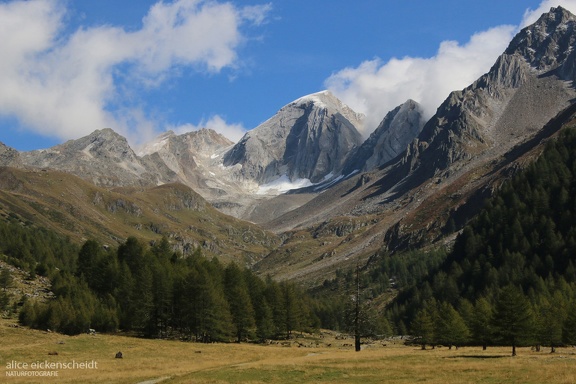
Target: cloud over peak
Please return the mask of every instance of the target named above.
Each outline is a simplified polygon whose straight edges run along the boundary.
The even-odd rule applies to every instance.
[[[536,21],[542,13],[548,12],[551,7],[562,6],[572,11],[576,10],[576,0],[544,0],[536,10],[527,10],[519,26],[506,25],[499,26],[474,34],[464,45],[454,41],[444,41],[440,45],[434,57],[413,57],[393,58],[385,62],[380,59],[368,60],[355,67],[343,69],[331,75],[325,82],[325,86],[356,111],[364,113],[367,117],[364,135],[368,136],[378,125],[388,112],[409,99],[413,99],[422,105],[427,119],[431,117],[443,101],[449,96],[450,92],[465,88],[489,70],[496,60],[504,51],[515,34],[523,27]]]
[[[365,137],[376,128],[386,113],[409,99],[413,99],[422,105],[427,118],[432,116],[438,107],[451,91],[462,89],[470,84],[488,70],[498,56],[504,51],[516,28],[512,26],[501,26],[473,35],[467,43],[462,45],[455,41],[445,41],[441,43],[435,56],[429,58],[413,57],[393,58],[385,62],[379,59],[365,61],[355,68],[346,68],[330,76],[325,83],[328,88],[354,109],[367,115]]]

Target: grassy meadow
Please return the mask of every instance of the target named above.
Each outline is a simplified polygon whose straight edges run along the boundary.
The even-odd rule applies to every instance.
[[[520,348],[516,357],[510,357],[510,348],[489,348],[485,351],[474,347],[456,349],[440,348],[423,351],[417,347],[405,346],[399,342],[376,343],[363,346],[363,351],[353,351],[352,340],[333,340],[328,332],[323,336],[308,336],[288,345],[218,344],[202,344],[176,341],[152,340],[113,335],[81,335],[72,337],[18,327],[13,320],[0,320],[0,382],[5,383],[164,383],[414,383],[418,382],[435,383],[576,383],[576,350],[572,348],[559,348],[555,354],[550,354],[547,349],[535,353],[528,348]],[[7,368],[9,364],[44,364],[46,363],[91,363],[93,368],[56,369],[58,377],[19,377],[7,376],[12,370]],[[114,358],[117,351],[123,352],[123,359]],[[34,371],[30,367],[24,371]]]

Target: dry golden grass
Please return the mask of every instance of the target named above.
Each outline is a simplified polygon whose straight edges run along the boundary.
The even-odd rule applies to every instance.
[[[13,383],[164,383],[397,383],[544,383],[576,383],[576,349],[559,349],[556,354],[531,352],[527,347],[519,349],[518,357],[510,358],[510,348],[490,348],[486,351],[476,348],[449,349],[445,348],[423,351],[416,347],[408,347],[399,343],[382,346],[375,344],[355,353],[351,347],[342,348],[342,343],[351,341],[335,340],[331,347],[299,348],[295,346],[235,344],[201,344],[172,341],[150,340],[108,335],[83,335],[72,337],[21,328],[13,328],[14,321],[0,320],[0,382]],[[7,365],[12,361],[31,364],[35,362],[97,362],[97,369],[58,369],[58,377],[6,377]],[[113,358],[118,350],[123,352],[124,359]],[[53,350],[59,355],[49,355]]]

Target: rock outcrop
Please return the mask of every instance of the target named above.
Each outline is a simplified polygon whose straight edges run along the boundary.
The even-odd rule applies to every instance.
[[[388,113],[378,127],[360,147],[358,151],[348,160],[344,170],[345,175],[349,174],[355,171],[369,171],[390,161],[403,152],[412,141],[418,136],[424,124],[422,109],[418,103],[412,100],[409,100]]]
[[[0,142],[0,166],[17,166],[21,165],[19,152],[15,149],[8,146]]]

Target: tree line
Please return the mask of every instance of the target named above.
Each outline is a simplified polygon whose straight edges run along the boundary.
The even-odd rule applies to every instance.
[[[32,277],[36,272],[50,277],[55,298],[44,303],[32,300],[25,300],[19,314],[21,324],[41,329],[48,329],[72,335],[93,329],[103,332],[123,331],[148,337],[177,337],[198,341],[259,340],[277,338],[289,338],[295,331],[310,331],[322,325],[314,312],[313,300],[300,287],[288,282],[277,282],[269,278],[262,279],[246,268],[233,263],[224,265],[215,258],[210,260],[204,257],[199,250],[186,257],[174,251],[166,237],[149,246],[132,236],[113,250],[91,239],[78,247],[46,230],[24,226],[10,221],[0,222],[0,249],[10,263],[27,270]]]

